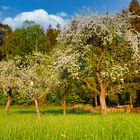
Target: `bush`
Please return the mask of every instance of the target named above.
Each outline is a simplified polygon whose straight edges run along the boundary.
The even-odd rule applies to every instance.
[[[84,105],[78,104],[76,105],[74,105],[70,110],[71,113],[90,113],[97,112],[93,109],[94,108],[90,106],[86,107],[82,106]]]

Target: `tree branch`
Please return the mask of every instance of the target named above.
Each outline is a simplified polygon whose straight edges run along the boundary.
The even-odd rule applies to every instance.
[[[86,84],[90,90],[100,95],[100,93],[96,87],[94,86],[92,86],[88,83],[89,82],[85,80],[82,82],[86,83]]]
[[[97,79],[100,86],[102,86],[102,81],[100,77],[99,72],[96,72]]]
[[[105,51],[104,50],[101,54],[101,55],[98,61],[97,68],[97,72],[101,71],[100,70],[100,64],[103,57]]]
[[[107,89],[108,85],[109,87],[110,82],[109,80],[105,85],[105,89]]]

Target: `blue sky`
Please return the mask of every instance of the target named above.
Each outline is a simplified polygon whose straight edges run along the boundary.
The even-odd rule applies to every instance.
[[[21,14],[24,12],[26,12],[26,13],[30,11],[31,12],[36,10],[41,9],[47,12],[48,15],[60,16],[62,18],[70,17],[71,16],[78,12],[83,7],[87,7],[91,8],[94,12],[101,14],[107,12],[107,11],[111,13],[118,12],[123,8],[129,7],[128,6],[131,0],[0,0],[0,22],[5,22],[5,20],[7,17],[12,18],[7,20],[6,21],[6,23],[10,21],[11,21],[11,25],[12,24],[14,24],[11,20],[11,19],[13,20],[14,18],[14,22],[18,19],[16,18],[15,18],[18,14],[21,19],[23,16],[20,15]],[[51,17],[51,20],[53,20],[57,18],[58,17]],[[42,14],[43,12],[44,11],[39,11],[39,14]],[[34,15],[34,13],[30,14],[30,16]],[[37,14],[37,10],[35,15],[36,16]],[[139,1],[140,3],[140,0]],[[27,17],[27,14],[26,15]]]

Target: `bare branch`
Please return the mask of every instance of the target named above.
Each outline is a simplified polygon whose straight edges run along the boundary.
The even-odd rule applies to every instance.
[[[105,84],[105,89],[107,89],[110,83],[110,80],[106,82],[108,83]]]
[[[92,91],[100,95],[100,93],[96,87],[92,85],[93,86],[90,85],[88,81],[84,80],[83,82],[87,84],[88,88]]]

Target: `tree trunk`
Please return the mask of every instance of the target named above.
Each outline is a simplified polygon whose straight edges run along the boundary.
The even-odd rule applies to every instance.
[[[44,114],[45,106],[45,99],[42,99],[42,103],[41,107],[42,111],[42,114]]]
[[[63,113],[65,116],[66,112],[66,95],[64,95],[63,106]]]
[[[8,94],[8,97],[7,102],[5,108],[5,113],[7,114],[9,111],[10,106],[12,98],[11,94]]]
[[[34,101],[35,101],[36,112],[39,119],[40,119],[40,115],[38,102],[36,98]]]
[[[94,95],[95,101],[95,106],[96,108],[98,104],[97,101],[97,94]]]
[[[134,109],[133,108],[132,97],[132,96],[130,94],[130,110]]]
[[[105,92],[106,94],[105,89],[101,88],[100,100],[101,110],[101,114],[104,116],[108,115],[107,114],[107,107],[105,99]]]
[[[100,86],[100,99],[101,113],[104,117],[105,116],[107,115],[107,107],[105,99],[106,90],[109,85],[110,81],[109,81],[105,84],[103,84],[102,79],[99,77],[101,77],[100,74],[99,65],[100,63],[99,64],[98,62],[97,73],[96,74],[98,82]],[[102,54],[99,61],[100,62],[101,59],[102,59],[103,53]]]
[[[38,47],[37,38],[36,36],[35,48],[36,52],[38,52]]]

